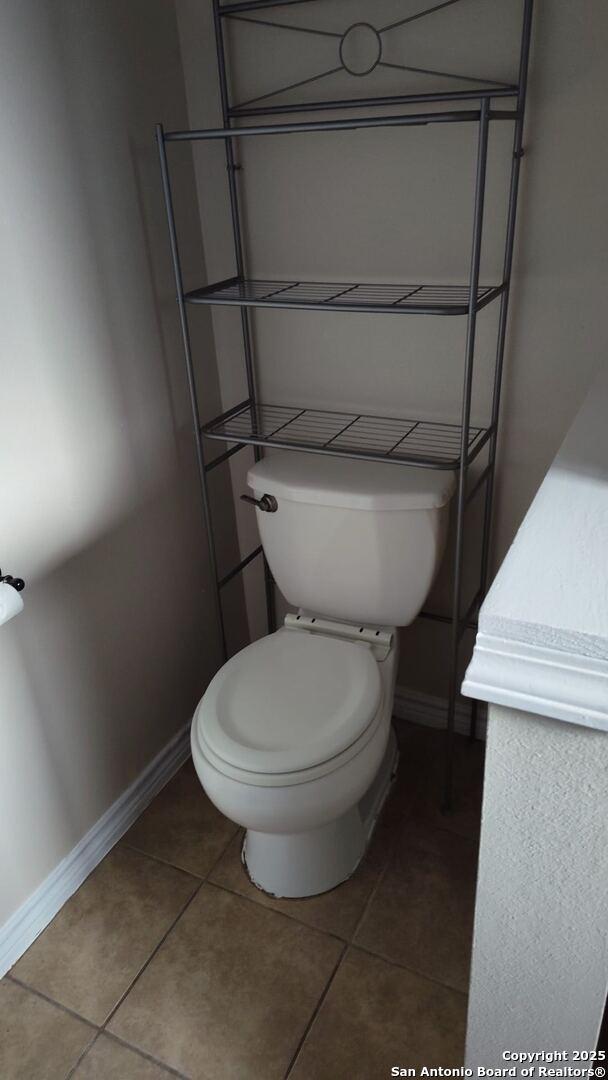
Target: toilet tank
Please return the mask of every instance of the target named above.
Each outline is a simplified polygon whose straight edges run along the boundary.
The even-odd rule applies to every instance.
[[[420,612],[437,572],[445,546],[449,501],[456,485],[453,472],[286,451],[270,453],[248,471],[247,482],[257,500],[268,494],[276,500],[276,511],[255,510],[264,552],[278,587],[290,604],[332,618],[353,622],[401,626],[409,624]]]

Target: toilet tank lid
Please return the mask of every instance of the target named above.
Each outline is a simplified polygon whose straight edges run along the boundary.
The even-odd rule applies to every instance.
[[[288,451],[273,452],[253,465],[247,473],[247,483],[254,491],[296,502],[375,511],[433,508],[439,508],[448,502],[455,490],[455,479],[452,471],[405,466],[392,463],[376,462]]]

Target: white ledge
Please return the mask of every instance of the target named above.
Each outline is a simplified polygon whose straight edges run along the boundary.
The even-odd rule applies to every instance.
[[[474,655],[463,682],[462,693],[477,699],[608,731],[608,364],[601,371],[538,492],[482,606]]]
[[[608,731],[608,662],[548,648],[544,648],[479,632],[474,653],[463,684],[463,693],[480,700]]]

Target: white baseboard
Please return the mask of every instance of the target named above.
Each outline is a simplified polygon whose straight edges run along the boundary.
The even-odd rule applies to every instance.
[[[445,728],[446,723],[447,701],[439,697],[398,686],[395,691],[393,713],[396,718],[439,729]],[[455,713],[455,732],[469,736],[471,702],[457,701]],[[477,732],[477,737],[485,739],[486,729],[485,707],[481,703],[478,707]]]
[[[91,828],[66,857],[60,862],[35,891],[17,910],[0,929],[0,978],[4,975],[46,927],[65,903],[84,881],[189,756],[190,755],[189,722],[165,746],[134,781]]]
[[[189,722],[164,747],[133,782],[0,929],[0,978],[8,971],[52,920],[52,919],[190,755]],[[393,713],[397,718],[436,728],[445,728],[446,704],[444,699],[402,687],[396,687]],[[456,708],[455,731],[468,736],[470,705],[459,701]],[[478,736],[484,738],[486,723],[483,713],[478,718]]]

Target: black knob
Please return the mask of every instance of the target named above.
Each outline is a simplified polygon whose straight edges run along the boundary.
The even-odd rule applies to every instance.
[[[254,505],[259,509],[265,512],[276,512],[278,509],[278,504],[276,498],[269,494],[264,494],[260,499],[256,499],[253,497],[245,494],[241,494],[240,499]]]
[[[25,586],[24,580],[20,578],[15,578],[10,575],[4,575],[0,577],[0,582],[12,586],[15,590],[19,592],[23,590]],[[0,573],[1,576],[1,570]]]

